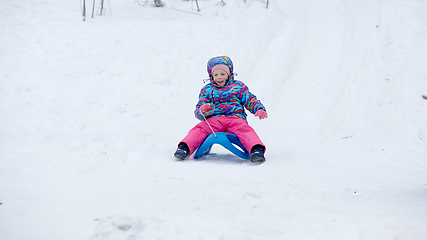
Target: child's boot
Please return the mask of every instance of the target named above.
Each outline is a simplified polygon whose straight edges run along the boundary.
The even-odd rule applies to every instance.
[[[257,145],[252,148],[250,158],[250,162],[254,163],[258,163],[260,164],[264,162],[265,161],[264,152],[264,147],[260,145]]]
[[[189,152],[190,152],[188,147],[186,143],[180,143],[177,150],[176,151],[174,155],[174,156],[180,160],[184,160],[189,154]]]

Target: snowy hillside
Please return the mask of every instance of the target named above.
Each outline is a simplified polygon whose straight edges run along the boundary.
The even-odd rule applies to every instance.
[[[421,0],[301,0],[297,1],[271,0],[267,10],[265,0],[223,0],[199,0],[199,12],[195,1],[164,0],[165,8],[154,8],[152,1],[138,0],[109,0],[103,16],[81,18],[81,0],[0,0],[0,240],[60,240],[221,239],[275,239],[404,239],[427,240],[427,101],[421,97],[427,94],[427,1]],[[199,91],[207,77],[206,64],[209,58],[226,54],[233,60],[238,76],[266,106],[269,118],[262,121],[250,115],[248,121],[267,146],[266,162],[258,166],[251,165],[217,145],[209,157],[178,162],[173,156],[177,144],[198,121],[193,114]]]

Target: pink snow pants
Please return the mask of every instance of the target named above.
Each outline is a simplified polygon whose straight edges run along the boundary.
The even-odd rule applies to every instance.
[[[265,147],[256,133],[252,127],[248,125],[244,119],[237,117],[212,117],[207,120],[215,132],[225,132],[235,134],[239,139],[248,152],[250,152],[253,146],[258,145]],[[202,121],[192,128],[184,139],[179,143],[185,143],[188,145],[190,152],[190,157],[194,152],[208,135],[212,133],[212,131],[206,122],[207,121]]]

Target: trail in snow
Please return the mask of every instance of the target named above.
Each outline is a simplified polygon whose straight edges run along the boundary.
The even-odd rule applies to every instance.
[[[71,0],[57,2],[49,0],[4,1],[0,2],[0,173],[0,239],[234,239],[396,239],[424,239],[426,235],[427,191],[426,101],[420,95],[427,95],[426,50],[427,4],[423,1],[384,0],[372,1],[272,1],[268,10],[263,1],[227,1],[224,7],[216,1],[199,1],[201,12],[195,12],[194,1],[165,0],[166,8],[154,8],[131,0],[111,1],[111,14],[81,21],[79,1]],[[217,55],[230,55],[238,75],[267,107],[269,118],[261,121],[251,116],[249,122],[267,145],[266,164],[254,167],[220,147],[215,147],[210,158],[176,162],[173,155],[177,143],[197,121],[192,115],[206,73],[206,60]]]

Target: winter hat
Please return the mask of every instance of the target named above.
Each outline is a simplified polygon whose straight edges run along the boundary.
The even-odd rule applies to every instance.
[[[214,73],[214,71],[219,69],[225,71],[228,75],[229,77],[230,75],[230,70],[228,66],[224,64],[217,64],[215,65],[214,65],[211,72]]]
[[[207,71],[210,78],[211,76],[211,75],[213,67],[214,67],[219,64],[223,64],[227,66],[229,70],[230,73],[229,74],[230,79],[234,80],[234,70],[233,63],[229,57],[227,56],[220,56],[216,57],[210,58],[207,64]]]

